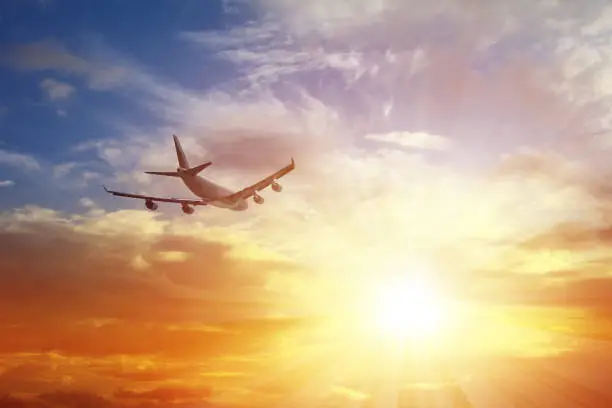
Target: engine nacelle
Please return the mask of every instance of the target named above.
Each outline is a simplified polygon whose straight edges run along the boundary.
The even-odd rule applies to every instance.
[[[188,205],[183,205],[182,207],[182,211],[186,214],[193,214],[195,211],[196,210],[192,207]]]
[[[274,181],[271,185],[272,190],[276,192],[280,192],[282,191],[282,187],[279,183],[275,182]]]
[[[146,200],[145,203],[146,208],[152,211],[154,211],[158,209],[158,204],[154,202],[151,200]]]
[[[263,204],[264,202],[264,198],[260,195],[256,193],[253,195],[253,199],[255,203],[259,204]]]

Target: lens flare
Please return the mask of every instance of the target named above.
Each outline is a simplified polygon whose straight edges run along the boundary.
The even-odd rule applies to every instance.
[[[423,338],[438,334],[448,325],[450,316],[450,309],[446,301],[425,280],[418,278],[409,278],[385,283],[378,288],[373,307],[373,321],[381,333],[398,338]]]

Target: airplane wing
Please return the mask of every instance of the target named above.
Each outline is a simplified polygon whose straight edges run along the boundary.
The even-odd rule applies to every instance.
[[[147,200],[149,201],[158,202],[175,203],[180,204],[197,206],[198,205],[206,205],[209,203],[205,200],[201,199],[185,199],[169,197],[158,197],[127,193],[120,192],[107,189],[107,187],[103,186],[105,191],[115,196]]]
[[[274,183],[278,179],[282,177],[292,171],[295,167],[295,163],[293,157],[290,164],[281,169],[276,172],[252,185],[245,188],[224,198],[226,200],[231,202],[240,199],[246,199],[252,196],[257,192],[262,190]]]

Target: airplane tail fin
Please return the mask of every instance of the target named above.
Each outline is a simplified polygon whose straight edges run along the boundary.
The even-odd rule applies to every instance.
[[[187,174],[192,176],[196,175],[209,166],[213,163],[209,161],[199,165],[192,167],[189,166],[189,163],[178,138],[175,134],[173,136],[179,167],[179,171],[169,172],[150,171],[144,172],[147,174],[164,176],[175,177],[181,177],[181,174]]]
[[[173,134],[173,138],[178,161],[179,167],[183,169],[187,169],[190,167],[189,163],[185,154],[178,138],[178,136],[174,135]]]

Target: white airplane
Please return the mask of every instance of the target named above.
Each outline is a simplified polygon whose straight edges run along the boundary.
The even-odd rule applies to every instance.
[[[179,167],[174,172],[163,172],[149,171],[144,173],[155,175],[174,177],[180,178],[190,191],[200,199],[184,199],[169,197],[158,197],[119,192],[110,190],[104,185],[104,190],[112,195],[145,200],[145,207],[154,212],[158,207],[158,202],[176,203],[182,205],[182,211],[186,214],[194,214],[194,206],[210,205],[236,211],[245,211],[248,207],[247,198],[253,197],[254,203],[263,204],[264,198],[257,193],[269,186],[276,192],[282,191],[282,186],[276,181],[291,171],[296,167],[293,157],[290,164],[256,183],[239,191],[234,192],[198,175],[201,171],[213,164],[209,161],[191,168],[177,136],[173,136]]]

